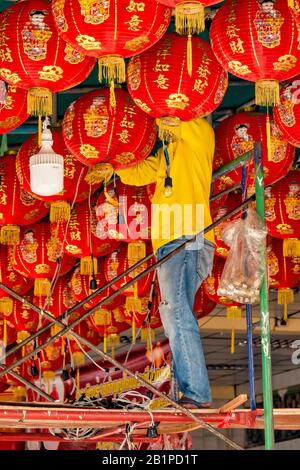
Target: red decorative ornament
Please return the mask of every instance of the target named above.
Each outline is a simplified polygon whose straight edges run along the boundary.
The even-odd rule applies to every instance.
[[[280,103],[274,107],[273,113],[275,122],[286,140],[291,144],[297,147],[300,147],[300,99],[299,101],[300,93],[300,76],[288,83],[280,90]]]
[[[215,169],[241,156],[247,152],[253,151],[255,142],[262,142],[262,147],[263,167],[266,186],[271,184],[285,176],[288,172],[294,160],[295,148],[284,139],[280,131],[273,120],[270,121],[270,128],[268,124],[268,115],[261,113],[253,113],[243,112],[229,117],[220,123],[215,132],[216,138],[216,146],[214,162]],[[241,167],[220,178],[217,188],[217,192],[221,191],[227,187],[237,183],[241,182]],[[255,183],[255,172],[253,159],[247,166],[247,186],[252,187]],[[266,134],[269,127],[271,135]]]
[[[204,287],[201,285],[196,294],[193,309],[193,311],[198,319],[199,319],[203,318],[211,313],[217,305],[216,302],[210,299],[205,292]]]
[[[1,243],[5,244],[14,245],[19,242],[20,227],[34,222],[40,219],[46,215],[47,209],[42,201],[35,198],[32,194],[21,188],[17,176],[15,167],[16,155],[5,155],[0,162],[0,174],[1,178],[0,187],[0,209]]]
[[[180,136],[180,121],[188,121],[199,116],[204,116],[210,113],[218,107],[222,101],[226,92],[228,84],[227,74],[216,60],[209,43],[196,36],[193,40],[193,49],[189,59],[191,63],[187,64],[187,39],[174,33],[167,33],[161,41],[149,50],[132,58],[128,64],[127,75],[128,89],[135,103],[144,111],[154,117],[159,119],[160,137],[165,139],[171,136]]]
[[[261,0],[229,0],[221,6],[212,23],[210,34],[213,49],[217,58],[226,70],[236,76],[256,83],[256,104],[268,106],[279,102],[279,82],[292,78],[300,72],[300,67],[298,47],[298,37],[296,24],[286,2],[278,0],[268,2]]]
[[[0,245],[0,279],[3,284],[11,289],[15,292],[22,296],[26,294],[33,286],[33,280],[27,277],[23,276],[14,270],[14,266],[11,260],[8,256],[7,248]],[[7,297],[8,295],[5,291],[0,289],[0,313],[3,313],[3,297]]]
[[[116,82],[120,83],[125,82],[125,65],[124,58],[133,56],[149,48],[163,36],[169,25],[171,18],[171,9],[150,0],[139,2],[129,0],[107,1],[88,3],[83,0],[53,0],[52,5],[54,18],[59,33],[63,39],[86,55],[98,58],[99,66],[99,77],[100,83],[103,79],[110,84]]]
[[[175,7],[175,12],[176,32],[180,34],[189,34],[199,33],[205,29],[205,13],[204,11],[205,7],[218,3],[218,0],[158,0],[158,2],[167,6],[171,7]]]
[[[217,226],[214,230],[215,238],[215,254],[222,257],[226,258],[229,252],[229,248],[224,242],[222,238],[222,231],[225,226],[240,217],[240,213],[236,213],[236,214]],[[242,197],[241,193],[234,192],[229,194],[225,202],[219,209],[218,213],[213,218],[213,222],[226,215],[242,203]]]
[[[1,54],[3,58],[0,70],[0,76],[11,85],[16,85],[21,88],[29,90],[28,95],[28,110],[29,114],[48,116],[52,114],[52,100],[51,93],[70,88],[85,80],[94,66],[96,60],[86,56],[61,39],[56,30],[51,10],[51,2],[39,0],[24,0],[2,11],[0,15],[1,30],[4,38],[0,47]]]
[[[29,334],[37,330],[39,323],[39,314],[30,308],[30,306],[25,302],[21,302],[13,298],[13,309],[11,313],[8,318],[14,326],[17,332],[17,341],[21,342],[31,335]],[[31,300],[31,296],[28,296],[28,300]]]
[[[35,197],[46,202],[50,203],[50,221],[56,221],[62,218],[68,220],[70,213],[70,206],[68,202],[74,201],[78,202],[85,199],[89,196],[89,191],[93,192],[97,189],[96,185],[91,187],[85,179],[88,169],[82,165],[66,147],[64,142],[61,128],[51,128],[53,139],[53,150],[64,157],[64,188],[62,192],[53,196],[38,196],[33,193]],[[30,185],[30,157],[38,153],[41,148],[38,143],[38,134],[31,137],[24,142],[19,150],[16,160],[16,167],[18,178],[22,188],[28,192],[32,192]]]
[[[153,119],[148,116],[136,106],[127,92],[122,89],[116,89],[117,104],[115,108],[111,107],[109,101],[109,91],[106,87],[83,95],[78,100],[70,105],[65,114],[63,122],[63,132],[66,146],[81,162],[91,167],[99,163],[109,163],[118,169],[132,166],[143,160],[150,154],[156,139],[156,132]],[[104,180],[103,167],[97,165],[91,173],[97,182]]]
[[[75,258],[65,255],[60,258],[61,254],[61,245],[55,235],[50,229],[50,224],[45,222],[39,222],[21,229],[20,238],[20,243],[14,249],[10,248],[9,253],[10,259],[12,260],[14,269],[24,276],[35,280],[34,291],[34,295],[41,296],[48,296],[51,283],[50,280],[57,275],[62,275],[66,273],[74,266]]]
[[[219,304],[223,305],[227,307],[238,306],[239,304],[230,299],[223,296],[218,296],[217,292],[219,285],[225,262],[225,260],[219,257],[215,257],[212,272],[212,274],[204,281],[203,286],[206,295],[213,301]]]
[[[0,81],[0,134],[5,134],[13,130],[25,122],[29,115],[27,111],[27,92],[13,85],[8,85],[6,90],[6,85],[4,81]]]
[[[51,293],[51,296],[47,297],[45,304],[45,299],[35,298],[34,303],[38,306],[41,302],[41,307],[50,312],[53,317],[57,318],[61,316],[65,311],[75,306],[77,302],[72,290],[71,283],[71,274],[67,273],[66,275],[60,277],[57,281],[54,288]]]

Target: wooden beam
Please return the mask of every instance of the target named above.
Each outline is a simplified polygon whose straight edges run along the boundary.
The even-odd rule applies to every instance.
[[[248,398],[246,394],[243,394],[239,395],[224,405],[219,409],[220,413],[226,413],[236,409],[241,405],[245,403],[248,399]]]

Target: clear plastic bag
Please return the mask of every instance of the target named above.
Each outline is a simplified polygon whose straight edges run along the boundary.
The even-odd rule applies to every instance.
[[[233,222],[226,224],[221,234],[223,240],[230,248],[229,254],[224,267],[217,293],[242,304],[253,304],[258,302],[261,285],[265,270],[265,243],[267,232],[260,218],[254,209],[248,208],[247,219],[239,219]]]

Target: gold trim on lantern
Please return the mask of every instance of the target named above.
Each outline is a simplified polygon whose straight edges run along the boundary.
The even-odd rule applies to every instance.
[[[133,266],[135,264],[139,261],[146,257],[146,246],[145,242],[139,241],[137,242],[132,242],[128,243],[127,252],[128,263],[129,267]]]
[[[272,106],[276,104],[279,104],[280,98],[279,82],[276,80],[271,80],[264,79],[256,81],[255,86],[255,92],[256,104],[262,106]]]
[[[300,257],[300,240],[296,238],[291,238],[287,239],[284,239],[283,244],[283,256],[286,257]]]
[[[163,117],[156,119],[156,123],[157,123],[159,129],[158,133],[159,139],[164,140],[162,141],[173,142],[179,140],[181,137],[181,122],[179,118],[172,116],[168,116],[170,117]]]
[[[96,326],[106,326],[111,324],[112,320],[111,312],[108,310],[104,309],[100,309],[96,311],[94,315],[94,321]]]
[[[70,204],[66,201],[56,201],[51,203],[50,208],[50,222],[53,223],[61,221],[68,221],[70,217],[71,213],[71,209]]]
[[[105,179],[105,181],[109,181],[112,176],[114,171],[112,165],[108,163],[100,163],[95,165],[94,166],[94,167],[89,169],[87,175],[85,176],[85,180],[88,184],[93,185],[102,183]]]
[[[1,244],[8,245],[18,245],[20,242],[20,227],[16,225],[6,225],[2,227],[1,226],[0,238]]]
[[[98,61],[98,74],[99,82],[105,81],[107,84],[111,84],[112,80],[115,83],[124,83],[126,80],[126,72],[125,61],[123,57],[119,55],[106,55],[99,58]]]
[[[80,259],[80,274],[83,275],[90,275],[97,274],[98,263],[97,262],[97,258],[91,256],[87,256]]]
[[[24,331],[25,330],[21,331],[18,331],[17,334],[17,342],[18,344],[23,342],[24,341],[28,338],[30,337],[30,333],[28,331]]]
[[[205,30],[205,12],[204,5],[198,2],[188,1],[183,1],[176,5],[175,10],[175,20],[176,32],[183,35],[198,34]]]
[[[27,97],[27,110],[30,115],[39,116],[52,116],[52,94],[50,90],[46,88],[40,87],[34,87],[29,89]]]
[[[7,297],[2,297],[4,298],[0,298],[0,313],[4,315],[5,316],[10,316],[13,310],[13,301],[11,298]]]
[[[278,289],[278,305],[283,305],[284,307],[284,311],[283,318],[286,323],[288,319],[288,305],[293,303],[294,301],[294,293],[293,289],[287,288],[280,288],[282,289]]]
[[[39,297],[42,296],[46,297],[49,295],[51,288],[51,283],[49,279],[47,278],[39,278],[34,280],[34,295]]]

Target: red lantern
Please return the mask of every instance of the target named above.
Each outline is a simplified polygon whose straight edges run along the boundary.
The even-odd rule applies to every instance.
[[[0,245],[0,279],[3,284],[22,296],[28,292],[33,286],[33,280],[27,277],[23,276],[14,270],[14,266],[11,259],[8,256],[7,248]],[[0,313],[3,312],[4,305],[3,304],[3,297],[7,297],[8,295],[6,292],[0,289]]]
[[[204,12],[205,7],[218,3],[218,0],[174,0],[158,0],[158,2],[167,6],[171,7],[175,7],[176,32],[180,34],[190,34],[199,33],[205,29],[205,25],[204,21],[205,17]]]
[[[61,346],[51,344],[43,349],[40,353],[40,365],[43,376],[44,381],[48,382],[50,381],[54,381],[55,379],[56,372],[63,369],[64,363],[64,355]]]
[[[221,166],[241,156],[245,153],[253,150],[255,142],[262,142],[262,148],[263,166],[266,186],[271,184],[280,179],[287,174],[293,162],[295,153],[295,148],[286,142],[273,120],[270,123],[270,140],[267,136],[267,124],[268,118],[266,114],[260,113],[252,113],[244,112],[229,117],[220,123],[216,130],[216,137],[215,166]],[[220,183],[217,190],[221,192],[225,188],[241,181],[241,167],[220,178]],[[251,186],[255,184],[255,173],[253,159],[247,166],[247,187]]]
[[[73,202],[78,202],[87,198],[90,191],[93,192],[97,189],[96,185],[91,188],[85,179],[88,169],[81,164],[68,150],[65,145],[62,134],[62,130],[58,128],[52,128],[53,144],[53,150],[64,157],[64,187],[63,192],[53,196],[40,196],[34,195],[39,199],[51,203],[50,216],[51,221],[59,220],[63,214],[65,219],[68,219],[70,215],[70,210],[68,201]],[[30,180],[30,157],[38,153],[40,149],[37,135],[34,135],[23,143],[17,155],[16,164],[17,174],[22,188],[31,193]]]
[[[130,60],[127,71],[128,89],[135,103],[144,111],[154,117],[159,118],[160,138],[167,138],[169,134],[180,136],[180,120],[188,121],[198,116],[205,116],[217,108],[223,100],[228,85],[227,74],[217,62],[208,42],[196,37],[193,41],[192,61],[193,65],[192,70],[187,71],[187,38],[171,33],[167,33],[162,40],[148,51],[134,57]]]
[[[1,158],[0,165],[0,174],[1,178],[0,187],[0,215],[1,235],[1,243],[13,245],[19,242],[20,229],[19,225],[26,225],[34,222],[40,219],[46,215],[47,210],[43,202],[35,198],[28,192],[20,187],[16,172],[15,165],[16,159],[15,155],[7,155]]]
[[[147,186],[141,186],[139,187],[126,185],[118,181],[114,184],[108,185],[106,191],[102,192],[98,198],[96,212],[98,217],[97,234],[100,237],[108,237],[123,241],[150,240],[151,222],[151,203]]]
[[[67,273],[66,275],[60,277],[57,281],[52,291],[50,296],[46,298],[46,304],[45,299],[35,298],[34,303],[39,306],[51,313],[52,316],[56,318],[60,317],[65,311],[75,306],[77,302],[72,290],[71,285],[71,274]]]
[[[300,89],[300,77],[296,77],[293,81],[287,83],[280,91],[280,103],[274,107],[274,119],[285,139],[294,146],[300,147],[300,103],[299,99]]]
[[[61,241],[64,239],[64,252],[69,255],[81,259],[81,274],[88,275],[92,274],[97,270],[93,265],[92,257],[104,256],[112,252],[118,246],[119,241],[107,238],[97,238],[96,233],[97,219],[95,210],[96,202],[96,198],[91,198],[91,200],[86,201],[76,204],[73,208],[70,219],[67,223],[63,223],[53,224],[53,229],[58,235]],[[96,258],[93,262],[96,263]]]
[[[70,334],[68,345],[69,344],[68,350],[71,356],[71,358],[75,367],[79,367],[84,365],[86,357],[83,351],[89,351],[88,347],[80,343],[79,340],[75,340]],[[90,342],[97,347],[100,342],[100,337],[97,331],[93,327],[92,323],[88,320],[82,320],[78,325],[74,327],[73,331]],[[69,319],[70,323],[74,321],[79,317],[80,317],[80,313],[76,312],[77,313],[72,314]],[[77,378],[77,384],[80,382]]]
[[[171,17],[171,9],[150,0],[145,0],[138,2],[128,0],[106,1],[87,3],[81,0],[53,0],[52,5],[54,18],[59,33],[63,39],[85,54],[90,56],[99,58],[99,80],[105,79],[109,84],[113,81],[125,82],[125,67],[124,58],[133,56],[150,47],[160,39],[167,30]]]
[[[135,165],[149,155],[155,142],[156,136],[154,121],[136,106],[127,92],[122,89],[116,89],[117,104],[115,109],[109,105],[109,97],[110,93],[108,89],[104,88],[83,95],[67,109],[63,122],[63,130],[66,147],[83,163],[92,167],[96,164],[102,162],[110,163],[116,168],[123,168]],[[100,170],[99,181],[103,181],[103,176]],[[97,175],[98,165],[93,173]]]
[[[14,269],[24,276],[35,280],[34,295],[41,296],[47,296],[51,285],[50,280],[55,276],[65,274],[74,266],[75,258],[65,255],[61,258],[61,245],[50,229],[50,224],[45,222],[39,222],[21,229],[20,237],[21,241],[14,249],[10,248],[9,254],[13,262]]]
[[[110,346],[112,351],[112,358],[115,354],[115,349],[120,343],[120,333],[123,331],[128,329],[128,323],[124,321],[117,321],[114,316],[109,310],[105,313],[95,314],[90,317],[93,327],[97,332],[97,333],[103,337],[103,350],[106,354],[107,350],[107,347]]]
[[[208,315],[213,311],[217,304],[206,295],[205,291],[203,286],[201,285],[196,294],[193,309],[193,311],[198,319],[204,318],[204,317]]]
[[[4,81],[0,81],[0,134],[4,134],[9,132],[13,130],[25,122],[29,115],[27,111],[27,92],[17,87],[9,84],[6,91],[6,85]]]
[[[44,115],[48,116],[52,114],[52,98],[51,93],[70,88],[85,80],[94,66],[95,62],[93,58],[87,57],[62,40],[57,33],[51,11],[51,4],[46,1],[38,0],[25,0],[2,11],[0,16],[1,30],[4,36],[0,48],[2,59],[2,65],[0,69],[0,76],[10,84],[29,90],[28,97],[28,113],[36,115]]]
[[[240,217],[240,213],[236,214],[217,226],[214,230],[215,238],[215,254],[225,258],[228,256],[229,248],[224,242],[222,238],[222,231],[225,226],[232,221]],[[214,218],[213,217],[213,222],[224,216],[240,205],[241,205],[242,201],[242,197],[240,193],[235,192],[229,194],[227,198],[225,203],[220,207],[218,212]]]
[[[267,2],[263,0],[228,0],[218,11],[212,23],[210,34],[213,49],[217,58],[226,70],[236,76],[256,83],[256,104],[269,106],[279,101],[279,82],[293,77],[300,72],[300,65],[298,47],[298,37],[296,24],[286,2],[277,0]]]
[[[26,302],[20,302],[19,300],[13,299],[13,307],[12,314],[10,314],[8,318],[14,326],[17,332],[17,341],[21,342],[31,335],[29,334],[36,331],[38,327],[39,323],[39,314],[30,308]],[[31,300],[31,296],[28,296],[28,300]]]

